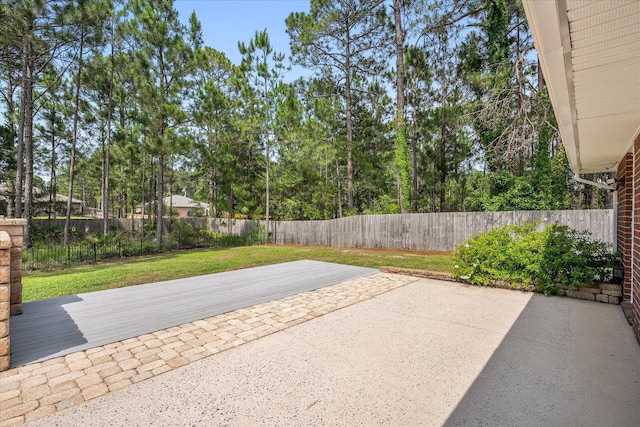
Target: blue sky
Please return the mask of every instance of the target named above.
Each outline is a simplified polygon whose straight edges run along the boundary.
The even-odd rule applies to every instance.
[[[288,58],[290,54],[289,38],[286,32],[285,20],[289,14],[295,11],[309,12],[309,0],[176,0],[174,6],[179,13],[181,21],[187,23],[191,12],[195,10],[196,14],[202,25],[203,36],[205,44],[217,50],[224,52],[233,63],[239,64],[241,58],[237,46],[238,41],[249,42],[257,30],[267,29],[272,44],[275,50],[283,52]],[[300,75],[300,70],[295,70],[286,75],[285,80],[289,80]]]

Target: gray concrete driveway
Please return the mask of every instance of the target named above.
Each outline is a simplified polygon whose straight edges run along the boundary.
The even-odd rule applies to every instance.
[[[421,279],[408,285],[207,358],[36,421],[33,426],[99,426],[320,425],[355,425],[586,426],[638,426],[640,419],[640,348],[618,306]]]

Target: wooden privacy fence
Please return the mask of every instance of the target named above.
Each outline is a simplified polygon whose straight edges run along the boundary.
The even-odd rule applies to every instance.
[[[319,221],[271,221],[272,241],[277,244],[298,244],[312,246],[402,249],[432,251],[453,251],[456,245],[462,243],[475,234],[506,225],[542,219],[544,224],[556,223],[591,232],[593,239],[612,244],[614,236],[614,213],[611,209],[601,210],[527,211],[440,213],[353,216],[339,219]],[[253,230],[265,225],[264,221],[246,220],[233,220],[213,218],[191,218],[177,220],[190,222],[195,230],[205,230],[248,237]],[[109,229],[122,231],[139,230],[143,223],[141,219],[109,219]],[[72,226],[88,234],[102,232],[102,220],[72,220]],[[39,226],[46,227],[51,224],[61,229],[65,220],[38,220]],[[165,219],[165,231],[170,229],[169,219]],[[149,230],[150,235],[155,231]]]
[[[582,231],[590,231],[593,239],[612,244],[614,236],[614,214],[612,209],[602,210],[527,211],[407,214],[385,215],[363,215],[323,221],[271,221],[272,241],[277,244],[298,244],[312,246],[346,247],[359,248],[379,248],[449,252],[475,234],[510,224],[543,220],[543,225],[557,223]],[[227,233],[231,227],[231,234],[248,235],[252,230],[265,225],[263,221],[233,220],[230,228],[227,219],[209,219],[209,230]]]
[[[108,221],[108,227],[109,231],[124,231],[128,232],[141,230],[143,226],[149,227],[149,220],[122,218],[110,218]],[[103,219],[96,219],[88,218],[86,219],[71,219],[71,226],[73,230],[85,234],[101,234],[103,231]],[[33,223],[35,227],[45,229],[58,229],[59,233],[64,227],[65,219],[34,219]],[[189,222],[194,228],[198,230],[207,228],[207,218],[183,218],[175,221],[182,221]],[[163,221],[165,231],[169,231],[171,226],[171,220],[165,217]],[[149,231],[155,233],[155,227],[151,227]]]

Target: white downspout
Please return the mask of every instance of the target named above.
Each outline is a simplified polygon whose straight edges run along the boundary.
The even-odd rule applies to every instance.
[[[584,179],[580,177],[578,173],[574,173],[574,179],[578,182],[588,185],[589,185],[601,188],[608,190],[614,191],[617,189],[617,185],[612,185],[604,184]]]

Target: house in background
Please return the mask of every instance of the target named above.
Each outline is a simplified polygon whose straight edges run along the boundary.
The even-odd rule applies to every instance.
[[[194,200],[184,196],[178,195],[172,195],[163,199],[164,206],[168,209],[171,208],[177,213],[177,217],[180,218],[200,216],[209,216],[209,205],[206,203]]]
[[[67,206],[68,196],[59,194],[53,196],[46,190],[38,188],[34,188],[33,212],[33,216],[47,216],[50,214],[55,217],[60,216],[65,216]],[[13,194],[6,185],[2,184],[0,187],[0,215],[6,215],[9,199],[13,197]],[[82,200],[71,198],[71,215],[83,215],[85,210],[85,204]]]
[[[59,194],[56,195],[50,199],[50,194],[43,190],[37,190],[34,206],[34,216],[47,216],[50,214],[55,217],[62,217],[66,216],[68,196]],[[85,203],[81,200],[72,197],[71,202],[71,216],[80,216],[84,215],[85,207]]]
[[[617,172],[616,182],[606,186],[617,198],[614,208],[617,212],[617,248],[622,254],[624,268],[623,289],[623,306],[640,342],[640,0],[595,1],[573,0],[542,1],[538,0],[523,0],[525,10],[571,168],[581,182],[580,174],[606,172]]]

